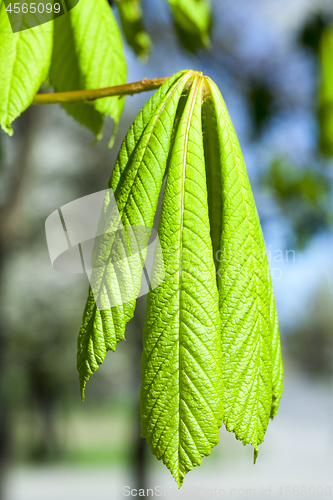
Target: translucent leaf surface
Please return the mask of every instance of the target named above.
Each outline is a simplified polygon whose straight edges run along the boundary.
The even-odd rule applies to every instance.
[[[53,24],[52,22],[24,31],[13,33],[5,8],[5,2],[0,7],[0,121],[0,126],[6,132],[12,135],[11,123],[30,105],[35,95],[42,83],[46,80],[50,64],[51,58],[53,35]],[[21,19],[22,27],[25,27],[25,15],[21,12]]]
[[[64,91],[101,88],[124,84],[126,80],[126,66],[120,34],[111,9],[108,4],[107,0],[82,0],[67,14],[54,21],[54,47],[50,75],[50,82],[57,92]],[[72,105],[64,105],[65,109],[79,122],[92,130],[99,138],[105,115],[111,117],[117,125],[124,103],[124,98],[110,97],[96,100],[91,103],[80,103]]]

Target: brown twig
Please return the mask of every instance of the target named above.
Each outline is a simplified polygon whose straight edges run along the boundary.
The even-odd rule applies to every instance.
[[[163,77],[165,78],[146,79],[146,78],[140,81],[122,85],[104,88],[63,92],[47,93],[40,93],[36,95],[33,101],[33,104],[46,104],[61,103],[72,104],[87,101],[92,101],[101,98],[115,96],[132,95],[138,93],[154,90],[160,87],[169,77]]]

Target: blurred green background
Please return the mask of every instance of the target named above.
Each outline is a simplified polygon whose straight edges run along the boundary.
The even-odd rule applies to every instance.
[[[130,46],[125,44],[129,81],[166,76],[186,68],[201,70],[219,84],[241,142],[262,224],[272,273],[280,321],[285,370],[285,387],[278,416],[270,424],[255,468],[252,464],[252,452],[221,428],[221,442],[199,468],[189,474],[179,494],[168,471],[151,454],[139,434],[139,405],[141,337],[145,313],[145,297],[139,298],[134,319],[128,324],[126,336],[88,383],[85,403],[81,403],[76,365],[76,341],[88,288],[87,276],[56,273],[51,267],[46,244],[44,222],[51,212],[77,198],[106,188],[119,146],[135,116],[152,93],[128,97],[113,150],[107,149],[113,126],[110,122],[101,142],[94,144],[93,136],[57,106],[31,107],[15,122],[12,139],[0,132],[0,191],[2,208],[0,219],[0,500],[119,499],[124,497],[123,487],[166,488],[164,496],[186,498],[220,496],[226,498],[291,496],[317,497],[333,495],[333,267],[332,263],[333,99],[333,5],[326,0],[213,0],[210,45],[206,35],[186,38],[181,26],[175,26],[163,0],[143,0],[145,33],[141,18],[125,9],[116,12]],[[132,39],[125,18],[131,15],[141,36]]]

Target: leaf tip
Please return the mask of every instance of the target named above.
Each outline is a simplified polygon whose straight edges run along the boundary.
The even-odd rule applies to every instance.
[[[13,136],[13,130],[9,123],[4,122],[0,122],[0,126],[2,130],[10,136]]]
[[[182,487],[184,481],[185,475],[187,473],[183,474],[180,472],[182,471],[173,472],[172,470],[171,473],[179,489]]]
[[[85,379],[82,380],[80,377],[80,389],[81,399],[83,403],[85,400],[85,389],[87,380]]]

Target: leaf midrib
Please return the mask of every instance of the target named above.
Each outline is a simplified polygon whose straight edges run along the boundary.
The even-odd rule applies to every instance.
[[[202,84],[203,76],[196,76],[192,85],[195,85],[189,114],[187,119],[185,140],[184,142],[182,172],[182,192],[181,209],[180,238],[180,252],[179,259],[180,257],[179,276],[179,291],[178,326],[179,330],[178,337],[178,355],[179,377],[179,396],[178,419],[178,474],[180,473],[180,469],[179,465],[181,461],[180,453],[181,449],[180,436],[180,424],[184,419],[181,418],[181,407],[182,379],[181,375],[182,373],[181,350],[181,320],[180,313],[182,309],[182,300],[181,296],[182,282],[182,271],[183,249],[184,212],[185,200],[185,183],[187,159],[188,145],[189,132],[195,104],[199,89],[200,83]],[[180,477],[178,477],[179,481]]]

